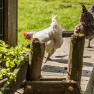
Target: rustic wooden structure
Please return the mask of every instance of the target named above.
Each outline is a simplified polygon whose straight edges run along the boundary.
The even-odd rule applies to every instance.
[[[13,46],[17,45],[17,20],[18,22],[17,17],[18,12],[17,14],[18,8],[18,0],[0,0],[0,39],[1,39],[5,41],[10,45]]]
[[[33,39],[32,46],[32,50],[31,55],[32,53],[31,58],[30,71],[30,78],[29,76],[30,80],[39,80],[41,76],[41,68],[43,61],[44,54],[45,50],[45,44],[44,43],[40,43],[39,40],[35,39],[34,41]]]
[[[31,58],[29,65],[27,77],[27,79],[33,81],[31,80],[35,81],[36,79],[36,81],[40,80],[41,76],[41,68],[43,61],[45,50],[45,43],[39,43],[41,42],[37,39],[34,39],[32,43],[31,52],[30,60]],[[73,32],[64,31],[62,34],[62,36],[67,37],[71,36],[73,33]]]
[[[68,38],[66,37],[71,37],[72,34],[73,36],[73,31],[68,31],[64,30],[62,33],[62,37],[66,38],[64,37]]]
[[[5,35],[4,39],[7,43],[13,46],[17,45],[17,26],[18,22],[17,24],[18,19],[17,21],[17,16],[18,12],[17,14],[18,8],[18,0],[4,0],[4,33],[5,33],[4,37]]]
[[[78,81],[79,85],[81,81],[81,77],[83,62],[83,55],[84,49],[85,37],[82,33],[81,35],[73,35],[71,38],[70,47],[69,58],[68,65],[69,63],[68,68],[69,68],[68,71],[68,79],[71,80]]]
[[[28,67],[28,63],[23,63],[19,69],[16,69],[17,79],[16,77],[17,81],[15,83],[13,82],[12,81],[10,86],[7,86],[10,88],[6,90],[4,90],[4,94],[9,94],[6,92],[10,92],[8,93],[11,94],[17,90],[22,84],[22,83],[26,77],[27,76],[27,81],[25,85],[25,90],[24,94],[80,94],[80,86],[81,74],[83,62],[83,54],[85,38],[83,35],[75,36],[73,35],[71,38],[69,60],[69,67],[68,76],[69,80],[66,80],[66,78],[63,78],[63,77],[59,79],[54,78],[50,79],[52,78],[41,78],[41,68],[43,61],[44,54],[45,50],[45,45],[44,43],[40,43],[38,39],[34,39],[32,43],[30,58],[29,66]],[[67,36],[71,36],[72,33],[71,33]],[[26,73],[27,71],[27,74]]]
[[[28,80],[25,87],[25,91],[24,94],[80,94],[80,86],[81,76],[83,61],[83,53],[84,49],[85,37],[83,34],[76,36],[71,34],[73,34],[74,33],[70,33],[68,34],[70,35],[66,36],[66,33],[65,36],[67,37],[70,36],[72,35],[71,40],[70,48],[69,61],[69,66],[68,70],[69,68],[68,75],[68,80],[64,79],[65,78],[59,79],[54,79],[56,78],[49,79],[51,78],[45,79],[41,78],[41,68],[43,61],[44,52],[45,48],[44,44],[40,43],[37,39],[33,40],[32,47],[33,45],[32,50],[32,57],[31,62],[32,62],[29,69],[30,69],[29,78],[30,76],[29,83]],[[72,89],[67,89],[70,88]]]
[[[33,81],[26,83],[28,84],[26,89],[24,93],[25,94],[80,94],[80,90],[78,85],[77,82],[73,81],[69,81],[63,80],[64,81],[60,80],[62,81]]]

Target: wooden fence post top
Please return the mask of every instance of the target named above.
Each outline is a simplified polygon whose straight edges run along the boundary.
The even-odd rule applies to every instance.
[[[29,71],[28,69],[29,73],[27,74],[30,76],[27,76],[28,80],[32,81],[32,80],[36,81],[34,80],[39,80],[41,76],[41,68],[43,61],[44,54],[45,50],[45,43],[41,43],[39,39],[37,38],[33,38],[32,45],[31,49],[32,49],[31,55],[32,54],[30,57],[31,57],[31,61],[29,61],[33,63],[30,63],[29,67]]]
[[[74,39],[79,38],[82,39],[80,38],[85,38],[85,34],[74,34],[70,37],[72,38],[76,38]]]
[[[39,39],[35,38],[34,38],[32,42],[35,43],[40,43]]]

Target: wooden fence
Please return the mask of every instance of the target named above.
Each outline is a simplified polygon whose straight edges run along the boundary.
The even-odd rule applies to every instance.
[[[41,78],[41,68],[43,61],[45,49],[45,45],[44,43],[40,43],[38,40],[34,39],[32,45],[31,52],[29,56],[29,61],[27,61],[21,65],[20,65],[19,69],[16,70],[17,74],[16,80],[15,84],[13,81],[9,86],[7,90],[6,87],[3,93],[4,94],[12,94],[22,85],[24,80],[27,79],[25,83],[24,82],[25,91],[24,89],[24,94],[80,94],[80,89],[81,75],[83,63],[83,55],[85,39],[84,35],[78,35],[80,36],[72,35],[74,33],[69,33],[67,34],[63,33],[67,36],[66,37],[72,36],[69,38],[71,39],[70,44],[70,49],[68,63],[68,74],[67,79],[63,77],[59,79],[53,78]],[[6,80],[0,83],[2,85],[8,79],[4,79]]]
[[[33,46],[32,50],[32,54],[33,52],[31,59],[32,57],[31,61],[32,63],[30,65],[29,71],[30,71],[28,75],[29,75],[30,79],[30,81],[26,83],[25,92],[24,94],[80,94],[80,89],[81,75],[83,63],[83,55],[85,39],[84,35],[81,35],[77,36],[73,35],[71,38],[70,48],[68,64],[69,64],[68,69],[68,75],[67,80],[64,80],[64,78],[60,79],[56,79],[54,78],[50,80],[51,79],[44,79],[40,80],[41,78],[41,67],[43,60],[43,59],[45,48],[44,44],[41,44],[38,40],[34,40],[32,46]],[[72,33],[65,34],[64,32],[63,36],[64,36],[64,33],[66,37],[72,36],[70,35],[74,34]]]

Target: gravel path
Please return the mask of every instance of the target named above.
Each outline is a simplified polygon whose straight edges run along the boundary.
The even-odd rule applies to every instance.
[[[64,77],[66,78],[67,74],[68,62],[68,58],[70,43],[70,38],[64,38],[64,42],[61,48],[58,49],[51,58],[52,58],[52,61],[48,61],[48,62],[44,64],[43,62],[43,66],[42,71],[41,73],[44,78],[63,78],[61,77],[65,78]],[[94,54],[93,56],[94,52],[94,46],[93,46],[94,44],[94,40],[92,40],[91,44],[93,47],[91,48],[87,48],[87,44],[88,40],[86,40],[85,43],[85,47],[83,59],[84,62],[82,74],[81,85],[82,91],[85,91],[86,86],[90,77],[93,67],[94,61]]]

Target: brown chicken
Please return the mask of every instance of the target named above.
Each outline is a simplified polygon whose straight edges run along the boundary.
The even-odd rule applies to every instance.
[[[93,15],[89,12],[83,4],[82,5],[82,11],[80,19],[80,23],[75,27],[74,34],[77,34],[82,33],[86,35],[84,36],[88,39],[89,39],[88,47],[92,47],[90,46],[90,42],[94,37],[94,19]]]

